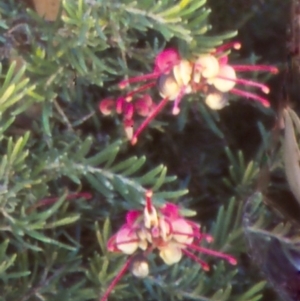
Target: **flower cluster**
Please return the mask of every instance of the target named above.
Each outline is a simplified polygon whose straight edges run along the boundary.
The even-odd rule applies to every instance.
[[[110,99],[106,99],[101,102],[99,106],[100,110],[103,114],[111,114],[114,108],[119,114],[123,114],[126,133],[132,144],[135,144],[139,135],[144,129],[156,116],[169,101],[173,101],[173,105],[172,114],[177,115],[180,111],[179,105],[184,95],[194,93],[200,92],[204,94],[206,104],[212,109],[216,110],[221,109],[228,104],[228,93],[235,94],[241,96],[260,102],[263,106],[268,107],[269,103],[267,99],[257,94],[236,88],[237,85],[241,85],[258,88],[265,94],[269,94],[269,89],[266,85],[253,81],[237,77],[237,72],[258,71],[264,71],[274,73],[278,72],[277,67],[262,65],[232,65],[228,63],[228,56],[225,52],[232,48],[238,49],[242,46],[237,42],[233,42],[221,46],[211,53],[197,56],[196,58],[190,61],[182,58],[176,49],[167,49],[159,53],[156,57],[153,71],[151,73],[123,80],[119,85],[122,90],[129,85],[146,81],[148,82],[129,92],[124,96],[116,101]],[[150,95],[141,95],[142,92],[156,86],[162,99],[157,105],[153,103]],[[132,127],[134,126],[133,111],[145,118],[134,134]],[[119,104],[120,99],[122,100],[122,110]],[[150,98],[152,103],[147,102]]]
[[[99,105],[99,110],[105,115],[109,115],[116,112],[123,115],[123,123],[125,132],[128,139],[131,140],[133,137],[133,133],[134,119],[135,115],[139,116],[144,117],[151,115],[155,108],[155,105],[150,95],[145,94],[133,102],[129,102],[127,98],[121,97],[116,100],[109,98],[102,100]]]
[[[184,254],[199,264],[205,271],[209,270],[208,264],[193,253],[199,252],[221,258],[226,260],[233,265],[237,263],[235,258],[229,255],[199,246],[203,240],[210,242],[214,239],[209,235],[202,233],[198,224],[184,218],[181,214],[178,206],[171,203],[167,203],[160,208],[155,208],[152,203],[152,191],[146,191],[146,203],[143,211],[138,210],[128,211],[126,218],[126,222],[115,235],[110,238],[108,242],[108,250],[112,252],[120,252],[130,256],[121,270],[110,285],[101,299],[101,301],[105,301],[116,284],[127,270],[131,268],[133,274],[139,277],[143,277],[147,276],[149,271],[147,263],[144,258],[152,251],[157,250],[160,257],[166,264],[171,265],[180,261]],[[139,257],[140,252],[144,253],[141,260],[136,260],[136,253]]]

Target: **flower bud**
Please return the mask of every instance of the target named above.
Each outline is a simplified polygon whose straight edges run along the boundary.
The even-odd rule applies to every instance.
[[[224,66],[221,66],[218,74],[216,78],[212,80],[214,81],[212,83],[215,87],[215,88],[221,92],[227,92],[234,88],[234,87],[236,83],[236,75],[235,71],[232,66],[226,65],[222,65]]]
[[[137,254],[133,259],[130,268],[131,273],[136,277],[139,278],[145,278],[149,273],[149,265],[144,255],[140,254]]]
[[[223,108],[227,105],[228,101],[228,99],[226,95],[222,93],[215,92],[213,93],[209,93],[206,97],[205,102],[211,109],[215,110],[219,110]]]
[[[108,98],[103,100],[99,103],[99,108],[100,112],[104,115],[110,115],[114,109],[115,105],[115,101],[112,99]]]
[[[172,73],[171,73],[167,75],[163,75],[159,78],[158,85],[159,90],[160,94],[163,98],[167,97],[170,100],[175,100],[178,95],[180,91],[180,87],[176,80],[175,79]]]
[[[179,64],[173,67],[173,74],[176,81],[179,86],[187,86],[190,82],[192,74],[192,70],[193,71],[191,63],[186,60],[181,60]]]
[[[195,66],[196,70],[200,70],[201,73],[203,77],[207,78],[211,78],[216,76],[218,74],[219,70],[219,63],[217,59],[214,56],[210,55],[203,55],[198,58],[195,64]]]

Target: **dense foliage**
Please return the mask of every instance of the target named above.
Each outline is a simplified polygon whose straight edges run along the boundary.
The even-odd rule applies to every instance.
[[[152,253],[148,258],[151,273],[141,280],[127,271],[110,295],[108,300],[171,300],[234,301],[281,300],[273,291],[273,285],[283,292],[284,300],[300,300],[297,255],[299,251],[299,204],[291,192],[285,176],[283,157],[298,160],[297,154],[290,155],[298,144],[289,142],[300,130],[295,115],[289,125],[296,132],[286,131],[284,137],[278,125],[282,100],[297,99],[297,85],[287,81],[289,71],[285,60],[286,30],[290,1],[273,0],[231,1],[213,0],[112,1],[90,0],[37,1],[0,0],[1,83],[0,92],[0,301],[48,300],[100,300],[128,256],[107,251],[107,240],[124,224],[127,210],[143,209],[146,189],[152,189],[155,206],[161,206],[167,201],[178,204],[188,216],[215,239],[205,247],[234,256],[239,261],[235,267],[215,257],[200,255],[212,267],[208,273],[188,257],[170,267]],[[174,117],[168,105],[147,128],[134,147],[128,141],[119,115],[105,116],[99,112],[99,102],[107,97],[118,98],[123,92],[117,84],[125,78],[151,72],[156,55],[168,47],[176,48],[187,60],[197,54],[207,54],[234,37],[242,43],[242,50],[230,52],[230,62],[237,64],[273,64],[283,71],[277,76],[254,73],[250,75],[255,81],[268,82],[272,92],[268,95],[270,108],[241,97],[229,95],[229,105],[219,111],[211,110],[204,102],[202,93],[186,94],[181,103],[181,113]],[[159,99],[157,89],[152,87],[153,99]]]

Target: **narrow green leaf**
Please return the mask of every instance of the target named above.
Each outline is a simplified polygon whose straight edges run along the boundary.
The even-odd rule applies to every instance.
[[[62,206],[63,202],[65,202],[67,194],[66,193],[63,195],[56,201],[54,203],[50,208],[48,208],[43,212],[34,212],[32,213],[27,217],[31,220],[35,220],[35,219],[41,222],[43,221],[43,222],[51,216],[58,211],[58,209]]]
[[[111,152],[110,156],[105,165],[104,168],[107,169],[112,165],[115,160],[116,157],[119,152],[120,148],[118,148],[120,147],[116,148]]]
[[[53,136],[52,135],[51,133],[50,118],[52,115],[52,107],[50,103],[43,103],[42,116],[42,120],[43,128],[45,132],[45,134],[49,137]]]
[[[115,173],[120,172],[123,170],[128,169],[130,167],[135,164],[135,162],[139,159],[135,156],[133,157],[132,157],[121,162],[114,166],[110,168],[111,171]]]
[[[111,231],[111,227],[109,219],[107,218],[104,223],[103,228],[103,233],[104,243],[106,244],[109,239],[109,238]]]
[[[203,117],[210,128],[218,137],[222,139],[224,138],[224,134],[223,133],[218,127],[215,120],[214,120],[212,116],[202,103],[199,103],[199,108]]]
[[[107,276],[107,271],[109,264],[109,260],[105,258],[103,261],[101,270],[100,271],[98,275],[98,280],[99,278],[100,283],[104,282]]]
[[[161,164],[141,177],[136,179],[141,185],[149,184],[153,183],[154,180],[158,173],[159,174],[163,170],[164,166]]]
[[[155,193],[155,197],[162,199],[168,200],[178,198],[182,196],[187,194],[189,192],[188,189],[183,189],[181,190],[169,192],[165,191]]]
[[[31,237],[39,241],[49,244],[57,245],[58,246],[71,251],[75,251],[77,248],[69,246],[69,245],[59,242],[53,239],[46,236],[40,232],[34,231],[36,230],[31,230],[29,231],[25,230],[26,234]]]
[[[107,161],[113,155],[114,157],[115,152],[118,152],[120,148],[121,141],[118,140],[112,144],[106,147],[105,148],[104,150],[95,155],[91,157],[86,159],[85,162],[87,165],[96,166],[101,164],[102,163]]]
[[[0,90],[0,94],[3,94],[6,90],[9,85],[10,85],[12,78],[13,77],[16,65],[16,61],[14,60],[11,64],[5,76],[5,80]]]
[[[140,157],[142,158],[137,159],[134,163],[134,164],[130,165],[132,166],[130,167],[123,172],[122,173],[123,176],[129,176],[133,174],[137,171],[143,166],[146,161],[146,157],[144,156]]]
[[[58,220],[54,222],[49,223],[45,225],[45,228],[48,229],[54,228],[62,226],[71,224],[75,222],[80,219],[80,215],[78,214],[74,214],[74,215],[63,218]]]
[[[193,13],[202,6],[206,3],[206,0],[201,0],[197,1],[193,1],[193,3],[191,4],[186,8],[179,12],[179,15],[182,17]]]
[[[15,85],[13,84],[11,84],[5,91],[3,95],[0,98],[0,104],[2,104],[6,102],[12,95],[15,91]]]
[[[156,191],[164,184],[166,176],[167,171],[167,167],[163,167],[162,171],[160,175],[156,181],[155,185],[152,188],[153,191]]]
[[[104,185],[103,186],[102,182],[93,175],[92,174],[88,174],[85,176],[88,181],[96,191],[100,192],[102,195],[108,198],[110,198],[112,196],[112,192]]]
[[[6,253],[7,248],[9,244],[9,239],[7,239],[1,243],[0,248],[0,260],[3,259]]]
[[[0,263],[0,275],[5,271],[11,266],[12,266],[15,261],[17,257],[17,254],[13,254],[9,259],[4,261]]]
[[[252,180],[251,177],[254,176],[255,172],[255,167],[254,162],[253,160],[249,162],[245,171],[244,170],[244,174],[241,182],[242,184],[246,184],[250,182]],[[257,171],[258,173],[258,170]]]
[[[239,299],[242,300],[250,300],[248,301],[252,300],[253,296],[261,292],[266,285],[266,281],[260,281],[249,289],[248,291],[241,295]]]
[[[100,229],[98,222],[95,222],[95,226],[96,236],[97,240],[102,252],[105,254],[106,252],[106,248],[104,240],[102,235]]]
[[[16,272],[10,273],[6,275],[5,274],[5,278],[8,280],[9,279],[18,279],[22,277],[26,277],[30,275],[31,275],[31,271],[24,271],[20,272]]]
[[[75,156],[74,159],[75,161],[82,160],[89,152],[93,143],[93,141],[92,137],[87,137],[82,143],[80,146],[79,150],[77,151]]]
[[[114,175],[112,182],[115,189],[116,190],[125,198],[128,193],[128,189],[126,183],[125,184],[124,179],[117,175]]]
[[[30,132],[27,132],[24,136],[19,138],[15,144],[15,145],[12,151],[9,156],[9,163],[12,164],[13,164],[17,157],[19,153],[20,153],[27,142],[29,138]]]

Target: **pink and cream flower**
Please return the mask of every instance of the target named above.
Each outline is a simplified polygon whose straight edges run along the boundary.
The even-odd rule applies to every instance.
[[[199,225],[187,219],[181,214],[180,209],[176,204],[168,203],[159,208],[154,207],[152,203],[152,191],[146,191],[146,202],[144,210],[133,210],[128,212],[126,218],[126,222],[115,235],[110,238],[107,245],[109,251],[122,253],[130,256],[121,270],[109,287],[100,301],[105,301],[112,289],[130,266],[135,254],[142,252],[145,256],[156,249],[160,257],[168,266],[179,262],[184,254],[199,264],[205,271],[209,271],[209,265],[193,253],[197,252],[207,254],[224,259],[234,266],[237,262],[236,259],[229,255],[216,251],[205,248],[200,245],[203,240],[210,242],[213,240],[210,235],[202,233]],[[142,275],[146,276],[147,272]]]
[[[189,60],[182,58],[177,50],[172,48],[165,49],[156,56],[153,71],[149,73],[124,80],[120,82],[119,87],[123,89],[128,86],[146,82],[130,90],[121,99],[130,110],[126,109],[118,111],[124,115],[125,124],[125,130],[133,145],[136,143],[139,135],[169,102],[173,102],[172,114],[177,115],[180,111],[180,103],[185,95],[195,93],[201,92],[204,96],[206,104],[213,110],[217,110],[221,109],[228,104],[228,93],[233,94],[257,101],[266,107],[270,106],[269,101],[263,96],[237,87],[239,86],[255,88],[260,89],[262,93],[269,94],[269,88],[264,84],[237,76],[237,73],[255,71],[277,73],[277,67],[265,65],[237,65],[229,64],[227,52],[231,49],[240,49],[241,44],[237,42],[232,42],[220,46],[214,51],[210,53],[199,55],[193,59]],[[152,108],[143,115],[145,118],[135,131],[127,124],[133,124],[133,119],[127,118],[128,112],[132,112],[136,102],[139,108],[141,98],[143,107]],[[157,105],[150,106],[145,104],[144,96],[141,96],[141,93],[155,86],[162,99]],[[112,105],[112,100],[110,99],[100,103],[100,111],[104,114],[108,114]]]

